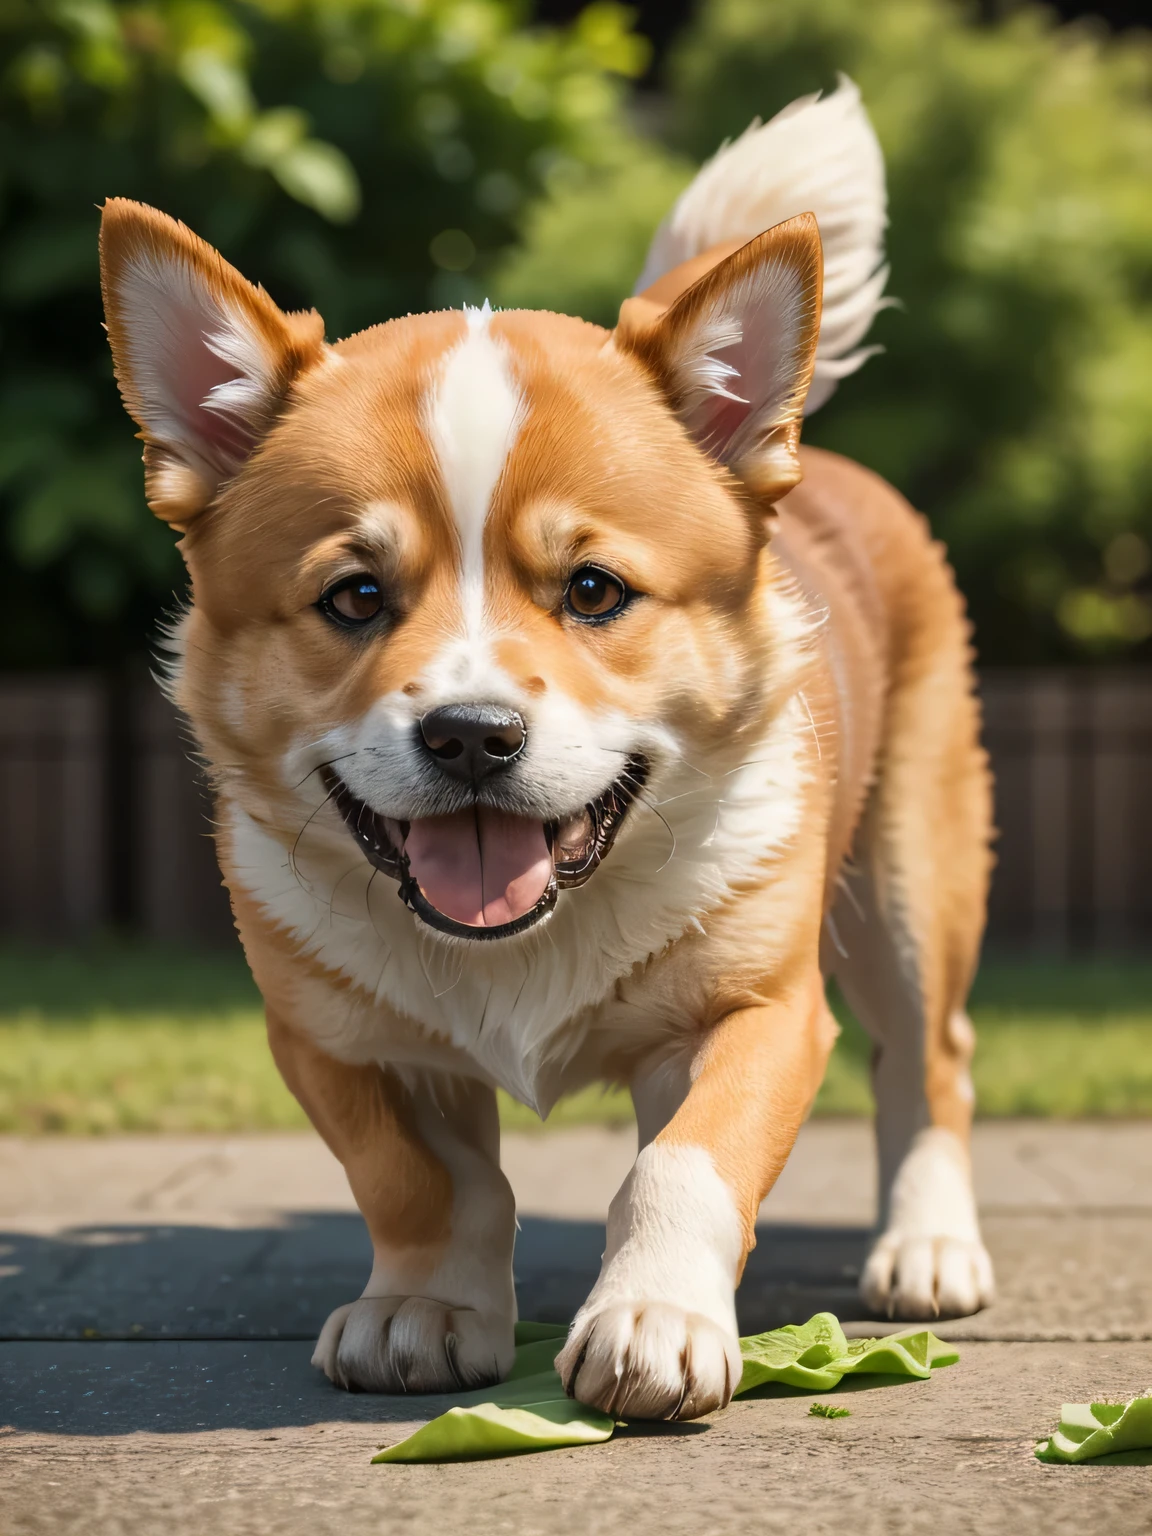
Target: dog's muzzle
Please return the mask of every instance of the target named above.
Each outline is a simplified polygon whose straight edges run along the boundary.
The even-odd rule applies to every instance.
[[[639,754],[630,757],[623,773],[601,795],[567,818],[543,822],[478,802],[451,814],[403,821],[381,815],[357,797],[329,766],[322,770],[322,779],[342,818],[371,865],[397,881],[401,899],[425,925],[456,938],[485,941],[516,936],[536,926],[553,911],[560,891],[585,885],[608,854],[632,804],[647,782],[649,762]],[[459,736],[445,736],[442,722],[428,730],[425,740],[459,740]]]

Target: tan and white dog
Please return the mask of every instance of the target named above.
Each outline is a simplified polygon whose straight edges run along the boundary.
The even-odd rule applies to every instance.
[[[593,1079],[627,1083],[637,1108],[640,1154],[611,1208],[603,1268],[558,1360],[567,1388],[585,1402],[628,1417],[691,1418],[725,1403],[741,1372],[733,1301],[758,1214],[815,1096],[837,1030],[824,998],[830,971],[875,1042],[882,1227],[861,1283],[868,1304],[902,1318],[973,1312],[992,1294],[969,1178],[971,1029],[964,1010],[982,931],[989,858],[989,780],[978,737],[965,618],[941,549],[895,491],[850,461],[797,447],[802,417],[864,359],[858,345],[881,301],[885,196],[881,154],[852,85],[748,131],[702,170],[657,235],[641,286],[612,332],[558,314],[467,309],[406,317],[330,345],[318,314],[285,314],[188,230],[152,209],[114,199],[104,209],[102,252],[108,328],[124,400],[144,439],[149,505],[181,534],[193,601],[177,630],[174,694],[193,724],[217,786],[219,855],[281,1072],[347,1173],[375,1249],[366,1289],[325,1323],[314,1361],[350,1390],[439,1390],[494,1381],[512,1361],[514,1201],[500,1168],[496,1086],[541,1111]]]

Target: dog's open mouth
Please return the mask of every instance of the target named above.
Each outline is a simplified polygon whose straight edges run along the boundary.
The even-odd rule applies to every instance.
[[[631,804],[649,775],[645,758],[631,757],[623,774],[603,794],[563,821],[545,822],[479,803],[451,814],[400,821],[380,815],[363,802],[327,767],[322,778],[345,822],[370,863],[399,882],[399,896],[426,924],[448,934],[480,941],[508,937],[527,931],[554,909],[559,890],[584,885],[610,850]]]

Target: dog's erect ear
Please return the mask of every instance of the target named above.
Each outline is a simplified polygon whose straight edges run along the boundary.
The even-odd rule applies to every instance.
[[[695,440],[759,495],[775,501],[801,480],[798,446],[804,402],[812,376],[820,323],[823,261],[815,216],[804,213],[770,229],[711,267],[664,308],[662,302],[674,274],[668,274],[647,294],[625,301],[613,340],[616,349],[633,354],[653,376]]]
[[[262,289],[252,286],[213,249],[184,226],[151,208],[123,199],[111,199],[104,205],[100,238],[102,281],[108,334],[124,405],[142,430],[148,503],[158,516],[181,529],[212,500],[221,484],[237,472],[272,422],[295,378],[324,352],[323,322],[317,313],[284,314]]]

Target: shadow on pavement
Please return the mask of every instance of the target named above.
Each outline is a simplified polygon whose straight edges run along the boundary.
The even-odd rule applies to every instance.
[[[371,1249],[362,1220],[354,1213],[295,1213],[257,1225],[201,1226],[147,1222],[70,1228],[50,1237],[0,1231],[0,1338],[312,1339],[331,1308],[360,1294],[371,1265]]]
[[[52,1236],[0,1232],[0,1427],[70,1435],[117,1435],[140,1431],[175,1433],[238,1427],[274,1438],[275,1430],[338,1422],[384,1425],[424,1418],[443,1410],[444,1398],[391,1398],[340,1393],[309,1365],[312,1343],[329,1310],[359,1295],[370,1267],[370,1248],[360,1217],[341,1213],[296,1213],[261,1224],[212,1227],[145,1223],[74,1228]],[[863,1316],[854,1290],[870,1234],[864,1227],[761,1226],[738,1299],[740,1328],[746,1333],[804,1320],[817,1310],[833,1310],[845,1321]],[[521,1317],[563,1322],[571,1318],[595,1281],[605,1240],[602,1223],[522,1217],[515,1262]]]

